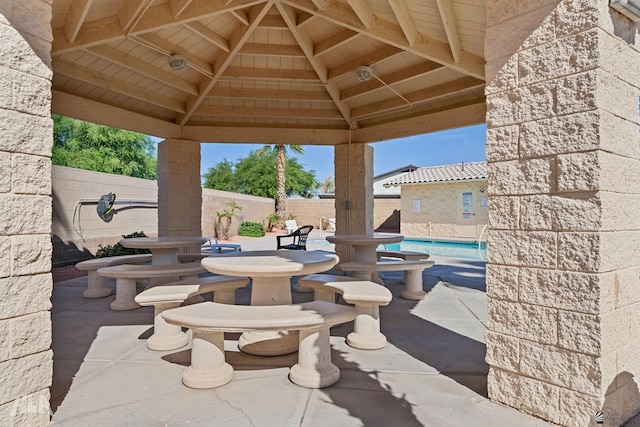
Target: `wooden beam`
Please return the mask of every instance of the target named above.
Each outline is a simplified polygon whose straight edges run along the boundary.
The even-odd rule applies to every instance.
[[[209,93],[208,97],[215,98],[236,98],[280,101],[285,100],[320,102],[333,102],[332,98],[324,91],[310,91],[271,89],[241,88],[233,87],[223,87],[215,86]]]
[[[183,137],[191,140],[213,142],[240,143],[272,144],[321,145],[329,146],[348,141],[349,133],[347,128],[338,129],[334,128],[328,128],[324,129],[316,127],[312,128],[301,126],[273,126],[261,125],[250,126],[231,124],[222,124],[215,126],[211,125],[195,126],[188,125],[183,127]]]
[[[396,94],[390,91],[390,97],[385,100],[365,105],[352,110],[352,116],[356,118],[361,119],[369,116],[373,116],[399,109],[405,106],[409,108],[413,105],[433,100],[445,96],[450,96],[453,94],[467,90],[484,86],[484,82],[472,77],[463,77],[463,78],[431,87],[408,93],[403,95],[404,99],[401,98]],[[407,103],[408,100],[411,104]]]
[[[117,18],[121,26],[122,30],[126,32],[134,25],[136,20],[144,10],[150,4],[152,0],[131,0],[123,2],[123,3],[120,9],[117,14]]]
[[[186,110],[184,104],[171,98],[155,94],[141,89],[137,86],[126,83],[96,71],[81,68],[71,63],[54,58],[51,62],[55,67],[57,73],[87,83],[137,99],[178,113],[184,113]]]
[[[413,45],[418,37],[418,32],[406,3],[404,0],[387,0],[392,9],[397,20],[406,38],[409,45]],[[449,4],[453,1],[448,0]]]
[[[303,119],[320,120],[335,120],[345,122],[342,116],[337,110],[301,108],[293,108],[289,109],[264,107],[243,107],[221,106],[201,105],[193,114],[193,116],[222,117],[240,117],[275,118]]]
[[[297,18],[296,11],[292,8],[278,3],[276,7],[287,24],[293,36],[301,47],[311,66],[317,74],[319,79],[324,85],[327,92],[334,102],[346,123],[351,124],[351,118],[348,106],[340,100],[339,88],[333,83],[328,82],[328,69],[326,65],[313,55],[314,48],[312,40],[310,36],[304,28],[298,28],[296,25]]]
[[[315,44],[314,49],[314,56],[318,56],[330,51],[336,48],[341,46],[359,35],[357,32],[347,29],[346,29],[336,34]]]
[[[183,79],[172,73],[158,69],[158,68],[148,63],[132,57],[113,48],[106,46],[95,46],[86,50],[99,57],[118,64],[135,72],[146,76],[192,95],[198,94],[198,90],[197,86]]]
[[[329,81],[334,81],[339,79],[348,74],[354,73],[357,67],[376,63],[391,56],[403,53],[401,49],[388,45],[387,45],[370,53],[359,57],[333,68],[329,72]]]
[[[250,20],[248,14],[242,10],[234,10],[230,13],[234,16],[244,25],[247,26],[250,24]]]
[[[347,0],[353,11],[356,15],[364,27],[365,28],[370,28],[373,24],[376,18],[366,0]]]
[[[375,90],[384,88],[385,87],[381,80],[388,85],[391,85],[411,80],[437,70],[442,70],[443,65],[432,62],[427,62],[403,69],[393,73],[387,74],[383,76],[379,76],[380,80],[371,78],[371,80],[343,90],[341,93],[341,100],[347,100],[361,95],[365,95]]]
[[[148,135],[165,138],[180,138],[183,130],[176,124],[134,112],[76,96],[54,89],[52,93],[52,113],[87,121],[98,124],[137,132]]]
[[[403,32],[399,25],[383,20],[377,16],[375,24],[368,28],[364,27],[359,18],[349,6],[337,0],[328,0],[327,5],[323,11],[318,11],[310,0],[281,0],[282,3],[315,15],[341,26],[352,30],[366,36],[398,48],[428,60],[440,63],[462,73],[484,80],[484,59],[464,51],[459,62],[454,61],[448,44],[422,34],[419,39],[413,45],[409,45]]]
[[[370,143],[412,136],[484,123],[486,118],[486,105],[484,100],[477,100],[442,110],[417,114],[410,117],[380,121],[372,125],[364,126],[354,131],[352,140],[361,143]]]
[[[144,45],[150,46],[156,50],[162,51],[164,53],[168,56],[175,54],[180,54],[187,60],[188,66],[208,76],[213,76],[213,70],[211,64],[186,50],[177,46],[163,38],[153,33],[149,33],[132,37],[131,39],[139,42]]]
[[[315,5],[318,10],[323,10],[325,6],[326,2],[326,0],[312,0],[314,5]]]
[[[221,0],[193,0],[190,6],[177,18],[173,17],[167,3],[149,7],[137,23],[135,29],[129,33],[136,35],[149,32],[155,32],[161,29],[212,17],[224,13],[258,4],[262,4],[265,0],[234,0],[233,4],[228,6],[224,5]],[[73,51],[100,44],[123,40],[130,34],[121,27],[119,17],[111,16],[92,22],[86,22],[82,27],[74,43],[69,43],[64,36],[64,29],[53,30],[54,40],[52,46],[52,55]]]
[[[70,43],[74,42],[84,22],[93,0],[73,0],[71,4],[64,23],[63,28],[66,38]]]
[[[199,93],[187,101],[187,113],[178,118],[178,123],[184,126],[188,121],[194,112],[197,110],[217,81],[225,72],[254,31],[262,19],[269,11],[273,5],[273,0],[268,0],[262,5],[252,7],[249,12],[251,23],[249,26],[239,28],[232,36],[230,40],[230,51],[219,55],[214,64],[214,74],[213,78],[201,81]]]
[[[194,21],[186,24],[186,26],[192,30],[195,33],[224,51],[228,53],[230,49],[228,40],[224,38],[198,21]]]
[[[171,12],[173,17],[176,18],[191,4],[192,0],[170,0],[169,3],[169,8]]]
[[[436,0],[440,14],[454,60],[456,63],[460,62],[462,55],[462,49],[453,2],[448,0]]]

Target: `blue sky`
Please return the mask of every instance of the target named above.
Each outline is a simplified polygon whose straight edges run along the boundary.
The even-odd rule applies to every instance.
[[[485,125],[477,125],[468,127],[370,144],[374,147],[374,174],[377,175],[411,164],[421,167],[485,160]],[[238,159],[247,155],[250,151],[259,149],[263,145],[255,144],[220,144],[202,143],[201,148],[201,172],[205,173],[209,168],[225,158],[233,163]],[[297,157],[306,170],[315,170],[317,180],[322,182],[328,177],[333,175],[333,146],[304,146],[305,154]]]

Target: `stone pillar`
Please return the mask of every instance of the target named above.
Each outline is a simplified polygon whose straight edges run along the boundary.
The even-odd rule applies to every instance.
[[[361,234],[373,232],[373,148],[366,144],[352,143],[335,146],[334,163],[336,179],[335,202],[337,234]],[[346,247],[337,244],[336,251],[343,263],[351,259],[351,255]]]
[[[509,0],[501,2],[487,2],[487,29],[485,47],[487,63],[487,152],[490,208],[487,277],[489,324],[486,332],[489,398],[566,427],[594,425],[593,415],[602,411],[605,425],[620,425],[640,409],[640,224],[637,213],[640,208],[639,119],[640,71],[640,27],[608,7],[608,0]]]
[[[194,141],[186,140],[164,140],[158,144],[158,236],[201,236],[202,194],[200,171],[200,144]]]
[[[20,2],[0,2],[0,36],[3,54],[0,59],[0,199],[0,425],[45,426],[49,424],[49,388],[52,378],[51,324],[50,317],[52,281],[50,272],[52,252],[51,237],[52,210],[51,187],[51,153],[53,138],[53,124],[50,116],[51,102],[51,86],[50,53],[52,37],[50,24],[51,1],[27,0]]]

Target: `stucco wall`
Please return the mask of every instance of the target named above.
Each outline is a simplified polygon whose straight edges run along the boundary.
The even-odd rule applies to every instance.
[[[49,425],[49,388],[52,376],[50,301],[52,286],[51,271],[51,152],[53,129],[51,117],[51,87],[50,52],[52,37],[50,25],[51,5],[48,0],[0,1],[0,37],[3,54],[0,58],[0,174],[0,425],[39,427]]]
[[[287,211],[294,215],[298,225],[308,224],[318,228],[322,217],[331,218],[335,218],[335,199],[287,199]],[[374,199],[374,229],[382,228],[386,231],[400,231],[400,198],[393,199]]]
[[[158,188],[154,181],[56,166],[52,166],[53,219],[52,230],[54,266],[69,264],[94,255],[100,246],[113,245],[125,235],[141,231],[150,236],[158,235],[158,209],[124,209],[115,214],[109,223],[102,221],[97,214],[95,205],[77,206],[81,199],[95,199],[110,192],[116,193],[116,201],[137,200],[157,201]],[[202,236],[215,237],[216,212],[225,208],[228,201],[235,201],[243,208],[233,220],[230,235],[237,235],[237,229],[242,221],[251,221],[266,224],[266,217],[274,211],[274,201],[270,199],[202,188]],[[127,205],[116,205],[114,209],[119,209]]]
[[[402,186],[401,223],[401,234],[408,236],[427,236],[451,238],[478,238],[488,221],[487,192],[487,180],[444,183],[412,184]],[[483,198],[486,203],[483,207]]]

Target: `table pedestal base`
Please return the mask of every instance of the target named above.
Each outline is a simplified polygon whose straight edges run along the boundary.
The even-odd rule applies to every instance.
[[[289,354],[298,351],[298,345],[299,335],[298,331],[261,331],[259,332],[246,332],[242,334],[238,342],[239,349],[245,353],[260,356],[276,356]]]

